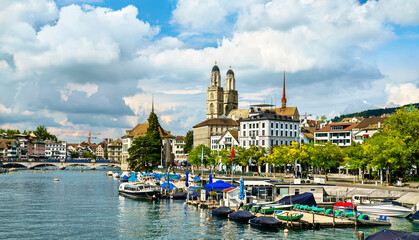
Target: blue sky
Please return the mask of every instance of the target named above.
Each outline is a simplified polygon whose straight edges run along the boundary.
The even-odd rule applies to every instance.
[[[195,125],[205,119],[205,98],[212,66],[217,60],[223,80],[230,65],[235,73],[240,108],[247,108],[250,103],[279,103],[281,98],[283,69],[286,68],[288,106],[298,106],[300,113],[306,112],[316,116],[325,115],[330,118],[336,115],[370,108],[402,105],[419,101],[419,2],[414,0],[398,1],[314,0],[243,0],[239,1],[219,0],[102,0],[75,1],[69,0],[5,0],[0,7],[0,119],[0,128],[34,129],[39,125],[46,125],[50,131],[86,131],[101,132],[101,137],[119,138],[128,129],[146,120],[151,109],[151,94],[155,94],[157,113],[164,128],[177,135],[183,135]],[[62,138],[74,142],[83,140],[58,134]]]

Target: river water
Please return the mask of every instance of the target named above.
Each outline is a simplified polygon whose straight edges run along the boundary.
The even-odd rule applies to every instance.
[[[238,224],[228,220],[212,218],[210,222],[205,222],[209,211],[190,206],[183,205],[183,201],[175,200],[162,200],[154,202],[135,200],[119,196],[117,189],[120,181],[106,176],[106,171],[83,171],[74,169],[70,171],[19,171],[14,174],[0,175],[0,239],[170,239],[308,239],[312,240],[323,239],[343,240],[348,239],[356,239],[357,233],[354,228],[290,231],[289,235],[284,235],[283,230],[273,231],[264,231],[246,224]],[[405,219],[393,218],[390,229],[419,232],[419,224]],[[367,236],[384,229],[380,227],[360,228],[358,230],[364,231]],[[60,178],[58,182],[52,181],[56,177]]]

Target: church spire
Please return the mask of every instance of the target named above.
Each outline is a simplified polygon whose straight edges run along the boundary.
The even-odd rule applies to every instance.
[[[282,109],[285,109],[286,107],[286,101],[287,103],[285,88],[285,68],[284,66],[284,71],[283,86],[283,95],[281,101],[282,105]]]
[[[154,94],[152,94],[152,111],[154,114]]]

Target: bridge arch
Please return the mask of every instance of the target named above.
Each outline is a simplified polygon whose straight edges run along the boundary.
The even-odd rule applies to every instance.
[[[27,168],[30,169],[34,169],[35,167],[48,166],[54,166],[58,168],[59,168],[58,164],[57,163],[43,162],[35,162],[37,163],[30,162],[32,163],[28,165]]]
[[[18,163],[6,163],[2,165],[1,166],[1,167],[6,168],[20,167],[24,167],[26,168],[28,167],[24,164]]]

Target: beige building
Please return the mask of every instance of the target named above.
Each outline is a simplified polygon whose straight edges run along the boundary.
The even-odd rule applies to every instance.
[[[194,148],[201,144],[210,147],[211,145],[211,136],[219,135],[220,137],[224,133],[229,130],[239,130],[239,123],[233,119],[225,118],[216,118],[212,119],[208,119],[198,124],[193,127],[194,137]]]
[[[122,141],[119,139],[116,140],[111,142],[107,145],[108,159],[109,160],[112,162],[121,162],[122,158]]]
[[[131,130],[127,130],[125,135],[121,137],[122,139],[122,153],[121,166],[121,170],[128,170],[128,164],[127,160],[129,156],[128,150],[132,145],[135,138],[139,137],[143,137],[146,135],[149,124],[148,122],[139,124],[132,129]],[[174,159],[172,159],[171,141],[173,141],[176,137],[171,134],[170,131],[164,130],[159,124],[159,129],[160,135],[162,139],[163,145],[163,150],[164,158],[164,162],[166,161],[166,157],[168,158],[167,162],[170,164],[173,164]]]
[[[220,70],[216,64],[212,69],[210,80],[210,85],[207,90],[207,98],[206,115],[206,119],[220,118],[220,117],[228,115],[231,110],[238,108],[238,93],[235,89],[235,80],[234,73],[230,68],[227,72],[225,82],[225,90],[221,85],[221,77]]]
[[[184,161],[186,161],[188,156],[189,155],[184,152],[184,147],[186,143],[185,141],[185,137],[183,136],[176,136],[176,137],[172,142],[171,140],[172,148],[172,153],[174,154],[175,158],[175,162],[178,163]]]
[[[105,151],[104,144],[102,143],[97,144],[94,148],[94,152],[96,156],[96,158],[101,158],[103,159],[105,155]],[[91,145],[93,145],[92,143]]]

